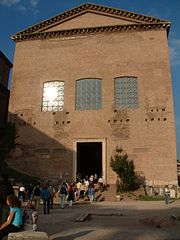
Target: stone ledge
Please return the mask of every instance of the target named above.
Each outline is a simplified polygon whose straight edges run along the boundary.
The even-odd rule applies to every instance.
[[[33,231],[29,230],[30,231],[25,231],[13,233],[9,233],[8,238],[8,240],[49,240],[49,239],[48,235],[44,232]]]

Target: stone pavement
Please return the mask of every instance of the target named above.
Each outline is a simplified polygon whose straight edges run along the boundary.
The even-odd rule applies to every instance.
[[[139,240],[180,240],[180,221],[172,220],[171,215],[180,215],[180,200],[178,200],[166,206],[163,201],[132,201],[110,202],[99,202],[91,204],[87,203],[85,204],[81,203],[77,203],[70,209],[67,204],[66,209],[60,209],[59,204],[56,204],[54,208],[49,215],[44,215],[41,208],[39,216],[38,231],[45,231],[50,237],[50,239],[61,240]],[[76,221],[81,215],[88,213],[88,217],[85,221],[81,222]]]

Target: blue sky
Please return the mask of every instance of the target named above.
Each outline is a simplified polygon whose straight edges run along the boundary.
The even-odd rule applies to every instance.
[[[179,12],[180,8],[180,0],[110,0],[86,0],[88,1],[80,0],[32,0],[0,0],[0,50],[7,56],[9,60],[13,63],[13,59],[15,44],[11,39],[11,36],[15,33],[25,29],[28,27],[53,16],[57,15],[62,12],[79,5],[87,2],[94,3],[107,6],[135,12],[146,15],[169,20],[172,23],[169,36],[169,44],[171,64],[171,70],[173,89],[176,128],[177,150],[178,159],[180,159],[180,108],[179,110],[180,102],[180,30],[180,16]]]

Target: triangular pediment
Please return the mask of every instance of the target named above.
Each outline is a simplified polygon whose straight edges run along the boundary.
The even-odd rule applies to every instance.
[[[96,13],[88,11],[84,13],[82,13],[80,14],[67,20],[60,23],[55,24],[47,27],[47,28],[40,30],[43,31],[56,31],[68,29],[86,28],[95,27],[105,26],[122,25],[136,24],[139,22],[125,19],[122,17],[116,17],[99,13]]]
[[[138,26],[143,25],[141,26],[147,25],[151,25],[149,26],[160,24],[169,24],[169,22],[164,20],[151,17],[131,12],[123,10],[107,7],[89,3],[87,3],[77,7],[46,20],[17,33],[11,38],[14,40],[22,40],[28,38],[30,35],[32,39],[35,35],[39,34],[39,37],[49,35],[50,32],[55,33],[54,36],[58,32],[63,31],[67,31],[81,29],[79,30],[85,29],[105,27],[121,26],[125,26],[125,28],[130,25]]]

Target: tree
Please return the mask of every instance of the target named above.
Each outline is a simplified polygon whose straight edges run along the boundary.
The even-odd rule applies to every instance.
[[[128,160],[128,156],[127,153],[125,153],[121,147],[116,147],[115,152],[113,157],[111,157],[110,164],[110,166],[114,172],[118,175],[120,181],[117,182],[119,182],[119,186],[121,191],[126,191],[135,190],[137,187],[137,176],[134,170],[134,164],[133,160]]]

